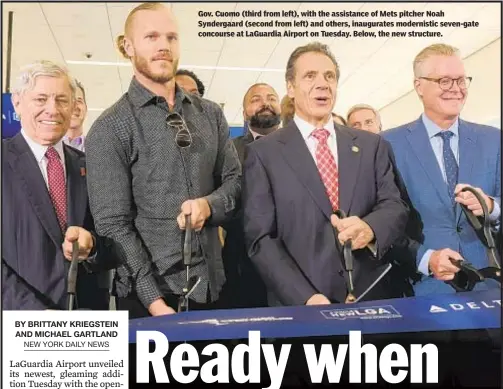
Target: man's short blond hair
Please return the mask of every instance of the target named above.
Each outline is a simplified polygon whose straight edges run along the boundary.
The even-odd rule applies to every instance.
[[[459,56],[460,54],[457,48],[447,44],[440,43],[438,44],[433,44],[425,48],[418,53],[413,61],[413,65],[414,77],[417,78],[422,76],[421,71],[422,64],[429,58],[433,56]]]
[[[125,59],[129,59],[130,58],[126,52],[124,48],[124,41],[125,35],[129,35],[134,16],[138,12],[144,10],[159,10],[165,8],[164,4],[158,3],[153,2],[151,3],[143,3],[131,10],[125,22],[124,29],[124,34],[119,35],[116,39],[116,44],[120,52]]]

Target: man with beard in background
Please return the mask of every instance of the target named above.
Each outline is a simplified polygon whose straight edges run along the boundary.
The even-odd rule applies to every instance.
[[[217,104],[194,95],[184,93],[175,81],[180,52],[178,25],[170,9],[159,3],[144,3],[132,10],[125,23],[125,35],[119,37],[117,42],[122,55],[132,61],[134,74],[128,92],[98,118],[89,132],[86,144],[89,196],[97,230],[114,240],[122,249],[125,265],[117,269],[116,286],[119,310],[129,310],[129,318],[172,314],[177,310],[179,299],[187,283],[182,250],[186,215],[196,233],[192,235],[192,256],[190,276],[201,280],[191,296],[190,310],[214,308],[225,279],[217,227],[234,213],[240,192],[241,169],[223,112]]]
[[[224,288],[226,304],[235,308],[267,306],[267,298],[265,286],[246,253],[244,238],[242,213],[241,209],[235,218],[224,225],[226,236],[223,252],[227,283]],[[279,98],[277,93],[270,85],[263,83],[258,83],[251,86],[245,94],[243,101],[243,115],[248,130],[243,136],[233,139],[241,163],[243,164],[246,158],[246,146],[256,140],[269,134],[278,129],[281,121],[280,115],[281,111]]]
[[[245,94],[243,101],[243,115],[247,130],[244,135],[233,140],[241,162],[243,164],[246,156],[245,151],[246,145],[260,138],[269,134],[278,129],[281,121],[281,115],[280,101],[276,92],[271,86],[265,83],[258,83],[251,86]]]

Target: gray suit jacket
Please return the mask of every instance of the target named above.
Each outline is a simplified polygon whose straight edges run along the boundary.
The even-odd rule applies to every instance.
[[[192,143],[189,148],[179,149],[175,141],[175,133],[165,124],[169,109],[165,99],[155,95],[133,78],[128,92],[94,122],[86,140],[89,198],[97,229],[101,234],[113,238],[123,250],[125,265],[118,269],[117,292],[120,297],[134,292],[146,307],[156,299],[166,294],[180,295],[185,283],[185,272],[182,259],[183,232],[179,229],[176,219],[183,201],[206,196],[213,214],[200,233],[194,234],[192,275],[201,277],[202,281],[192,298],[199,302],[207,302],[209,296],[215,301],[225,280],[217,227],[234,213],[241,188],[241,169],[235,149],[229,137],[228,125],[220,107],[213,102],[185,93],[177,86],[175,110],[183,115],[192,136]]]

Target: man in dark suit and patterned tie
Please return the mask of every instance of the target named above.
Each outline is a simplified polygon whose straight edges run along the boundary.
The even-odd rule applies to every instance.
[[[295,101],[295,117],[287,126],[248,146],[244,170],[244,229],[249,256],[257,267],[268,289],[268,297],[270,305],[314,305],[344,302],[348,296],[348,277],[342,265],[342,254],[336,242],[344,243],[350,238],[355,259],[353,275],[355,296],[362,294],[382,273],[385,265],[381,260],[395,240],[399,237],[407,222],[408,210],[396,185],[387,143],[378,135],[351,129],[334,124],[331,113],[335,103],[339,71],[337,63],[327,46],[319,43],[312,43],[296,49],[289,58],[286,71],[287,93]],[[380,282],[363,298],[367,300],[390,297],[385,282]],[[334,210],[343,210],[349,217],[341,219],[334,215]]]
[[[185,92],[174,83],[180,53],[178,25],[170,9],[159,3],[144,3],[132,10],[125,23],[125,35],[118,38],[121,53],[132,62],[134,77],[127,93],[97,119],[89,132],[86,145],[90,202],[98,232],[113,239],[122,249],[125,264],[117,269],[117,281],[118,309],[129,311],[130,317],[155,316],[176,313],[179,298],[187,284],[182,252],[186,216],[190,214],[190,222],[193,229],[191,275],[201,280],[191,296],[190,309],[216,308],[225,277],[217,228],[235,213],[241,190],[241,167],[234,147],[229,137],[229,128],[221,108],[213,102]]]
[[[267,305],[267,301],[265,287],[255,268],[247,255],[244,240],[242,208],[235,217],[224,225],[226,236],[222,253],[226,272],[227,283],[225,288],[226,294],[226,307],[255,307]],[[278,129],[281,121],[279,97],[274,89],[270,85],[263,83],[258,83],[251,86],[247,91],[243,99],[243,114],[247,130],[243,136],[233,139],[241,164],[244,164],[246,157],[246,145],[271,133]]]
[[[116,265],[113,241],[90,233],[94,228],[88,205],[84,154],[74,148],[64,145],[62,139],[69,126],[75,100],[76,84],[62,67],[50,62],[42,61],[25,67],[13,92],[13,104],[21,121],[22,129],[20,133],[2,143],[3,172],[2,183],[2,308],[8,310],[67,309],[67,278],[74,240],[79,242],[79,257],[82,261],[78,271],[76,308],[95,309],[108,309],[108,290],[106,280],[104,271]]]

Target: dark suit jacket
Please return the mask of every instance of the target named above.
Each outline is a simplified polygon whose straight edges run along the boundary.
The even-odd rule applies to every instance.
[[[12,310],[67,309],[67,276],[70,262],[65,259],[62,252],[63,234],[58,224],[57,218],[45,183],[34,155],[22,135],[22,133],[2,142],[3,171],[2,178],[2,293],[3,309]],[[112,268],[115,264],[116,253],[111,241],[95,235],[97,246],[97,255],[94,260],[80,263],[77,287],[77,298],[78,308],[97,309],[108,309],[106,284],[100,285],[100,271]],[[88,205],[86,179],[84,153],[64,145],[67,181],[68,226],[80,226],[90,231],[94,229],[93,222]]]
[[[238,265],[238,258],[247,257],[244,239],[243,228],[243,211],[241,206],[235,216],[223,225],[226,232],[225,244],[222,253],[226,270],[226,277],[235,270],[228,272],[228,269]],[[254,140],[253,135],[248,131],[242,136],[232,139],[235,147],[241,164],[243,165],[246,157],[246,146]],[[227,280],[231,282],[233,280]]]
[[[241,206],[234,217],[223,225],[226,234],[225,243],[222,252],[226,277],[226,284],[223,295],[224,303],[228,307],[244,308],[245,307],[258,307],[267,305],[267,298],[265,286],[255,267],[251,262],[246,250],[245,243],[243,225],[243,210]],[[243,165],[246,158],[246,146],[254,141],[252,133],[248,131],[243,136],[232,139],[241,163]]]
[[[246,146],[250,143],[254,141],[253,134],[249,131],[247,131],[244,135],[233,139],[233,142],[237,152],[240,162],[243,164],[246,158]]]
[[[292,120],[289,125],[249,145],[244,170],[244,227],[249,256],[257,266],[270,293],[270,304],[297,305],[304,304],[313,294],[322,293],[334,302],[343,302],[347,294],[346,284],[347,276],[342,267],[335,231],[330,222],[332,211],[330,203],[315,163],[298,128]],[[349,216],[359,216],[374,230],[378,251],[375,259],[367,248],[355,251],[354,279],[356,296],[366,290],[382,271],[384,255],[407,224],[408,208],[401,199],[389,157],[389,146],[380,136],[366,132],[336,125],[338,157],[340,207]],[[390,297],[385,288],[378,287],[364,298],[369,299]]]

